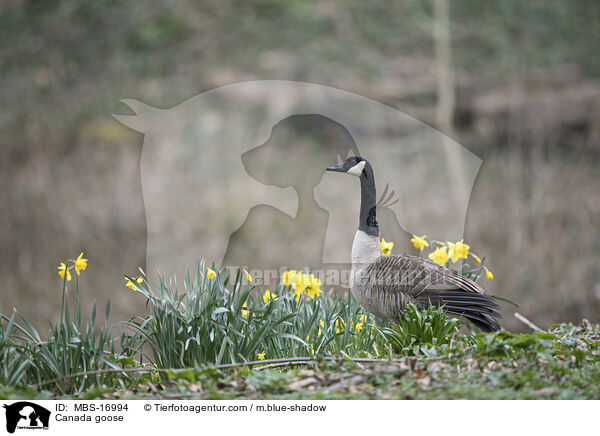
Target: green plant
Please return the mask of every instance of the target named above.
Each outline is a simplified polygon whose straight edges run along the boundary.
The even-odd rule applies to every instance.
[[[69,272],[75,265],[61,267],[63,282],[61,315],[58,323],[50,325],[46,341],[25,318],[15,312],[10,316],[0,315],[0,398],[93,398],[148,395],[149,391],[161,396],[164,389],[185,397],[212,398],[238,398],[252,392],[256,398],[277,395],[283,398],[378,398],[392,394],[400,398],[535,398],[541,395],[556,398],[597,398],[600,348],[600,325],[593,326],[587,321],[580,326],[561,324],[548,331],[526,335],[504,332],[458,335],[459,321],[447,317],[441,308],[418,309],[410,304],[397,326],[378,321],[363,311],[351,295],[341,297],[333,292],[321,293],[321,283],[307,272],[290,274],[270,292],[251,286],[243,290],[242,279],[247,273],[240,271],[233,275],[208,268],[201,261],[193,279],[187,274],[181,295],[161,278],[156,285],[143,278],[127,278],[127,287],[142,294],[147,300],[149,314],[129,321],[134,331],[115,340],[108,325],[109,303],[103,326],[96,327],[96,304],[89,323],[82,322],[78,283],[75,279],[74,295],[69,299]],[[293,357],[304,358],[302,370],[261,369],[261,359],[284,359],[277,364],[301,363]],[[311,378],[316,390],[290,386],[301,377],[310,377],[318,370],[327,373],[326,377]],[[349,370],[358,384],[347,384],[347,393],[342,391]],[[394,350],[411,358],[389,355]],[[252,367],[238,365],[253,360]],[[555,388],[557,379],[566,388]]]
[[[273,291],[260,292],[253,285],[244,290],[242,284],[243,273],[239,270],[233,277],[226,271],[215,272],[200,261],[193,279],[187,271],[181,294],[161,277],[158,283],[128,278],[133,290],[141,293],[147,300],[149,316],[133,318],[129,323],[135,334],[123,338],[124,351],[130,355],[140,354],[140,360],[148,360],[162,368],[180,368],[202,364],[225,364],[263,359],[334,354],[342,352],[354,355],[380,356],[380,351],[386,352],[386,348],[372,327],[372,318],[363,312],[350,294],[344,301],[332,293],[321,296],[320,283],[311,278],[311,293],[303,292],[298,283],[278,284]],[[145,344],[150,346],[151,354],[143,353]]]
[[[457,335],[460,325],[459,319],[454,318],[450,318],[446,315],[441,307],[428,307],[427,309],[421,310],[412,304],[408,304],[402,317],[399,324],[379,330],[389,343],[399,352],[406,355],[411,355],[428,354],[430,346],[448,344]]]
[[[78,272],[85,269],[80,255],[77,261],[72,261],[73,265],[69,267],[62,263],[58,273],[63,277],[63,281],[60,319],[57,324],[50,324],[47,340],[43,340],[41,335],[31,323],[15,312],[9,317],[0,314],[0,385],[13,386],[27,386],[52,381],[51,387],[63,394],[82,391],[93,385],[111,382],[115,383],[115,374],[95,374],[90,376],[83,374],[77,377],[65,378],[74,374],[109,369],[119,370],[121,368],[114,356],[115,348],[108,322],[110,310],[110,301],[106,306],[104,327],[96,328],[96,301],[93,306],[90,323],[82,324],[79,295],[78,274],[75,281],[75,295],[72,310],[69,303],[68,283],[71,279],[70,269],[77,268]],[[124,385],[129,376],[125,375],[121,380]]]

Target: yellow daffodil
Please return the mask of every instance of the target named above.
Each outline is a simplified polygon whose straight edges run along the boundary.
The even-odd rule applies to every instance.
[[[361,331],[363,327],[363,323],[361,322],[357,322],[355,325],[355,330],[357,333],[361,333],[359,332]]]
[[[469,253],[469,245],[465,244],[462,239],[456,243],[448,242],[449,254],[453,263],[457,262],[459,258],[460,259],[466,259]]]
[[[134,283],[130,280],[126,278],[125,277],[126,283],[126,287],[131,288],[129,289],[135,290]],[[141,277],[136,277],[138,278],[134,279],[137,284],[141,284],[143,282],[143,278]]]
[[[267,289],[263,295],[263,299],[264,303],[267,303],[272,300],[277,300],[277,294],[271,292]]]
[[[247,309],[247,302],[244,302],[243,306],[242,307],[242,316],[247,319],[249,312]]]
[[[494,277],[492,272],[486,267],[485,266],[485,270],[486,278],[489,280],[493,280]]]
[[[244,271],[246,280],[249,282],[247,283],[251,283],[253,280],[252,276],[246,271]]]
[[[442,266],[445,265],[448,260],[449,257],[446,246],[435,248],[437,249],[433,252],[429,254],[428,258]]]
[[[259,360],[264,360],[265,358],[265,354],[267,353],[263,352],[262,353],[258,353],[257,356]]]
[[[321,290],[322,282],[316,277],[312,273],[308,275],[304,273],[298,273],[293,276],[292,281],[292,288],[294,293],[294,297],[297,303],[299,301],[302,295],[305,295],[307,299],[312,299],[320,297],[322,291]]]
[[[336,334],[339,334],[341,330],[340,329],[340,328],[344,329],[346,326],[346,324],[342,318],[338,318],[335,323],[335,330]]]
[[[295,301],[298,302],[303,294],[306,288],[307,284],[304,279],[305,274],[301,273],[300,274],[296,274],[291,277],[291,284]]]
[[[87,259],[83,258],[83,253],[82,251],[75,261],[75,268],[77,275],[80,275],[80,271],[84,271],[87,267]]]
[[[470,254],[474,259],[477,263],[481,263],[481,259],[476,255],[472,253],[470,253]]]
[[[359,322],[364,323],[366,323],[367,319],[367,316],[365,314],[361,314],[363,315],[360,315],[358,319],[359,319]]]
[[[293,277],[298,273],[294,270],[290,270],[285,272],[284,272],[282,276],[282,284],[285,286],[289,286],[293,283],[292,282]]]
[[[67,281],[71,281],[71,275],[69,270],[64,262],[61,262],[60,266],[58,268],[57,267],[59,276],[64,279],[66,272],[66,277]]]
[[[314,276],[314,274],[310,274],[309,277],[309,284],[307,288],[306,289],[306,293],[307,295],[310,299],[319,298],[322,292],[321,288],[322,284],[321,280]]]
[[[216,276],[216,272],[213,270],[209,268],[208,268],[206,273],[206,277],[209,279],[214,279]]]
[[[318,331],[318,335],[319,337],[322,333],[322,329],[321,328],[324,328],[325,326],[324,321],[322,320],[320,320],[319,323],[321,327]]]
[[[414,247],[422,251],[425,247],[429,247],[429,243],[425,238],[427,237],[424,235],[421,237],[418,236],[414,234],[410,241],[413,243]]]
[[[382,253],[386,255],[390,255],[394,244],[393,242],[387,242],[383,237],[380,242],[380,246]]]

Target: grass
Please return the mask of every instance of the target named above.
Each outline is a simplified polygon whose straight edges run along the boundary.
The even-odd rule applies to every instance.
[[[179,368],[208,363],[217,365],[255,360],[259,357],[274,358],[329,355],[345,352],[350,355],[378,357],[384,344],[373,325],[372,316],[363,312],[352,297],[341,299],[333,294],[317,298],[294,298],[291,288],[280,283],[272,292],[277,296],[266,301],[263,294],[252,286],[243,286],[241,270],[233,277],[219,271],[214,279],[206,278],[204,262],[200,262],[192,279],[188,270],[182,292],[167,285],[165,281],[136,283],[135,288],[147,301],[149,316],[135,318],[128,323],[136,333],[127,339],[126,352],[152,362],[159,367]],[[151,355],[139,354],[144,345],[150,346]]]
[[[77,283],[72,313],[69,304],[69,297],[65,281],[63,287],[61,316],[58,324],[51,324],[45,340],[42,336],[28,320],[14,312],[10,317],[0,314],[0,385],[9,386],[29,386],[52,380],[57,393],[63,394],[83,391],[96,384],[115,382],[114,377],[109,374],[103,375],[99,374],[91,378],[86,375],[74,378],[64,378],[72,373],[86,372],[109,368],[116,370],[120,369],[115,352],[115,341],[108,326],[110,303],[106,305],[104,326],[96,328],[96,303],[94,302],[90,322],[82,325],[78,286]]]
[[[69,304],[68,282],[63,282],[62,314],[58,324],[51,324],[46,341],[27,320],[15,313],[0,318],[0,398],[145,398],[154,397],[218,399],[225,398],[599,398],[600,391],[600,326],[560,324],[550,331],[516,335],[508,332],[460,334],[460,320],[448,318],[439,308],[420,310],[410,305],[398,325],[387,324],[363,312],[352,296],[340,297],[332,293],[316,298],[296,297],[291,287],[279,283],[270,298],[243,281],[244,272],[231,275],[221,270],[211,279],[201,261],[193,276],[188,272],[181,291],[161,279],[155,284],[143,275],[140,281],[130,278],[133,288],[147,303],[147,315],[129,320],[130,332],[114,338],[107,321],[111,305],[106,306],[104,325],[97,327],[95,303],[89,323],[82,324],[77,280],[72,304]]]
[[[413,355],[428,354],[432,348],[435,349],[435,346],[448,344],[457,336],[460,326],[459,320],[455,318],[448,318],[441,307],[431,307],[423,311],[412,304],[408,304],[406,308],[404,315],[399,324],[382,329],[383,334],[394,349],[401,353],[408,355]]]

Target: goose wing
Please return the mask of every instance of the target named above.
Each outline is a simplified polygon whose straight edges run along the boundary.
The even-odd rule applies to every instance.
[[[430,304],[437,306],[442,306],[447,313],[462,316],[484,331],[493,331],[501,328],[496,320],[500,317],[498,304],[488,296],[484,295],[484,290],[475,282],[454,271],[439,265],[427,259],[408,255],[398,256],[381,256],[367,268],[365,277],[371,280],[370,287],[377,294],[386,294],[394,300],[405,303],[411,301],[419,307],[425,307]]]
[[[478,294],[484,294],[484,290],[476,283],[456,272],[423,258],[407,255],[400,255],[396,256],[381,256],[367,268],[367,277],[376,279],[375,286],[382,287],[385,291],[394,293],[398,292],[403,293],[413,298],[417,298],[424,294],[439,294],[445,291],[459,289]]]

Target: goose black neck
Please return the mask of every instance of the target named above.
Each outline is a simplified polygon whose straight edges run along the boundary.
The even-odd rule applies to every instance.
[[[371,165],[367,162],[366,163],[360,178],[361,186],[361,202],[359,224],[359,229],[372,236],[379,236],[379,230],[376,218],[376,189],[374,175]]]

